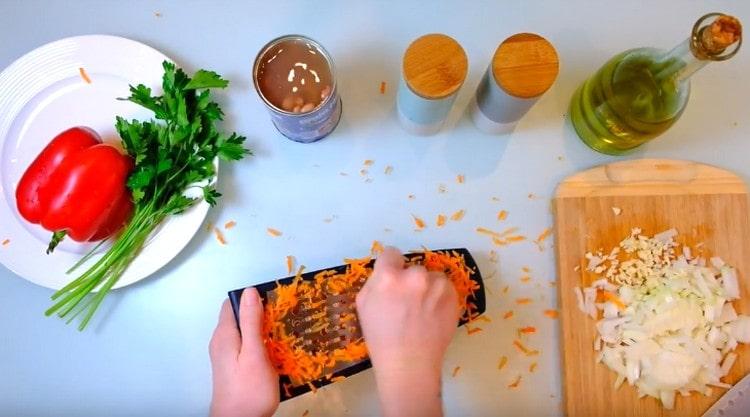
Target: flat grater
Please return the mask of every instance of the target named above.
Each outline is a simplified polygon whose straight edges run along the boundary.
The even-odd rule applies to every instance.
[[[313,351],[328,350],[346,345],[349,341],[353,341],[362,337],[361,329],[354,313],[355,296],[366,280],[362,279],[350,292],[335,296],[329,296],[316,300],[308,300],[289,313],[287,322],[287,330],[303,336],[303,346]],[[334,382],[339,377],[348,377],[371,367],[370,359],[365,359],[352,363],[341,362],[326,370],[329,375],[313,381],[309,384],[298,381],[293,381],[286,375],[280,375],[279,386],[281,402]],[[466,266],[473,272],[469,277],[479,285],[474,294],[468,297],[467,302],[475,305],[475,317],[485,313],[486,305],[483,281],[475,260],[466,248],[434,250],[430,252],[442,252],[455,253],[463,257]],[[295,275],[254,286],[258,291],[264,304],[275,297],[275,291],[278,285],[288,285],[294,280]],[[324,314],[323,309],[313,308],[320,303],[326,303],[329,308],[331,327],[322,329],[310,328],[309,323],[313,322],[317,314]],[[300,276],[303,281],[311,281],[317,274],[329,271],[331,275],[346,272],[347,264],[334,267],[305,273]],[[228,292],[229,297],[238,326],[240,298],[244,288]],[[407,264],[422,256],[423,252],[404,254]],[[463,316],[457,325],[462,326],[469,321]],[[376,260],[372,260],[365,266],[372,268]],[[341,314],[351,319],[341,320]]]

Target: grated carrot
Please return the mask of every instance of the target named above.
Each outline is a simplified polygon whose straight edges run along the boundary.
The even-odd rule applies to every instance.
[[[383,252],[384,249],[382,245],[379,241],[375,240],[374,240],[371,247],[370,252],[370,254],[374,256],[375,255]]]
[[[524,276],[520,278],[520,281],[523,283],[528,283],[531,279],[531,277],[529,276]]]
[[[539,354],[539,351],[530,349],[524,345],[523,344],[523,343],[518,340],[513,340],[513,344],[519,351],[523,353],[527,356],[534,356]]]
[[[441,214],[437,215],[436,224],[439,227],[443,227],[445,224],[447,219],[445,215]]]
[[[520,384],[522,379],[521,375],[518,375],[514,381],[507,386],[508,388],[513,389],[517,388]]]
[[[458,184],[463,184],[465,181],[465,176],[463,174],[459,174],[458,176],[457,174],[456,180]]]
[[[422,219],[412,214],[413,219],[417,230],[421,230],[425,228],[426,225]]]
[[[530,373],[534,373],[537,367],[537,362],[532,362],[529,367],[529,371]]]
[[[544,311],[544,315],[552,319],[557,319],[558,317],[558,311],[556,310],[549,309]]]
[[[499,359],[498,366],[498,370],[502,370],[507,364],[508,360],[507,356],[503,356]]]
[[[508,213],[506,210],[500,210],[497,215],[497,219],[498,221],[502,221],[507,219]]]
[[[374,164],[374,160],[368,159],[363,162],[363,165],[368,166],[370,166]]]
[[[89,76],[84,68],[80,67],[79,69],[79,73],[81,77],[87,84],[91,84],[92,82],[91,78]]]
[[[462,220],[465,214],[465,210],[463,209],[457,211],[450,216],[450,219],[454,221],[458,221]]]
[[[476,230],[477,233],[483,234],[495,237],[501,237],[500,233],[491,230],[483,227],[477,227]]]
[[[319,314],[315,314],[309,328],[325,329],[331,325],[325,301],[328,297],[351,293],[358,291],[372,272],[369,258],[345,260],[346,268],[344,272],[337,272],[333,270],[318,272],[311,280],[301,280],[304,267],[300,266],[296,276],[290,284],[277,286],[272,297],[267,298],[264,306],[262,332],[269,358],[276,371],[281,375],[287,376],[294,385],[308,384],[313,391],[318,390],[311,382],[330,374],[338,364],[356,362],[367,357],[367,348],[362,338],[343,340],[342,346],[331,350],[317,350],[306,343],[306,338],[294,332],[288,321],[290,313],[301,310],[324,310]],[[476,306],[468,299],[480,286],[470,277],[474,272],[468,268],[462,256],[454,252],[434,252],[427,250],[422,255],[411,260],[409,264],[421,264],[429,271],[443,271],[453,284],[456,290],[462,318],[470,321],[476,318]],[[339,318],[339,324],[348,323],[353,335],[357,328],[356,314],[349,314]]]
[[[10,244],[10,239],[7,239],[7,238],[2,241],[2,246],[6,246]]]
[[[522,272],[526,273],[530,273],[531,271],[531,270],[528,266],[524,266],[520,269],[522,269]]]
[[[461,367],[460,366],[457,366],[453,369],[452,376],[453,377],[455,378],[460,370]]]
[[[477,333],[483,331],[483,329],[479,327],[477,327],[471,328],[467,326],[467,333],[468,335],[472,335]]]
[[[385,81],[381,81],[380,85],[380,89],[379,90],[381,95],[386,93],[386,83]]]
[[[286,263],[288,274],[291,274],[294,268],[294,262],[295,260],[293,256],[289,255],[287,256],[286,257]]]
[[[393,171],[393,167],[389,165],[385,167],[384,172],[385,175],[390,175]]]
[[[529,304],[533,302],[534,301],[530,298],[517,298],[516,301],[517,304],[522,305]]]
[[[604,299],[613,303],[619,310],[623,310],[626,308],[626,304],[616,295],[613,293],[606,291],[601,291],[601,293]]]
[[[305,417],[309,414],[309,410],[307,409],[302,413],[302,417]]]
[[[236,222],[232,220],[230,221],[229,221],[224,224],[224,228],[228,230],[231,229],[236,226]]]
[[[502,292],[503,294],[507,294],[509,290],[509,286],[505,285],[507,286],[503,287]]]
[[[526,326],[528,327],[519,328],[519,333],[524,334],[532,334],[536,333],[537,329],[535,327],[531,326]]]
[[[274,237],[278,237],[282,235],[282,232],[273,228],[269,228],[271,227],[267,228],[267,232],[270,236]]]
[[[547,228],[542,231],[542,232],[536,239],[534,242],[538,247],[540,251],[544,250],[543,242],[552,234],[552,230],[551,228]]]
[[[514,314],[515,313],[511,310],[508,310],[503,316],[504,319],[508,319],[511,318]]]
[[[216,239],[219,243],[222,246],[227,244],[226,240],[223,234],[218,228],[214,227],[213,229]]]
[[[329,379],[333,382],[336,382],[345,380],[347,378],[344,376],[336,376]]]
[[[492,321],[490,317],[486,315],[482,315],[476,318],[477,321],[481,320],[488,323]]]

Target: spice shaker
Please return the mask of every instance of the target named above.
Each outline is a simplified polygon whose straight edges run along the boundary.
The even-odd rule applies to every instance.
[[[255,88],[270,113],[273,124],[281,134],[296,142],[309,143],[319,140],[331,133],[336,127],[341,117],[342,105],[336,86],[333,60],[326,50],[317,42],[307,37],[299,35],[286,35],[273,40],[264,46],[256,57],[253,69],[253,77]]]
[[[539,35],[530,33],[520,33],[511,36],[503,41],[496,50],[489,66],[480,82],[470,109],[471,118],[476,126],[485,133],[498,134],[510,132],[518,121],[553,84],[559,72],[559,60],[555,49],[549,41]]]
[[[458,91],[466,77],[468,69],[468,59],[463,49],[457,41],[445,34],[427,34],[413,41],[405,51],[402,66],[402,75],[397,94],[397,112],[400,123],[407,132],[418,135],[430,135],[439,132],[452,106]]]

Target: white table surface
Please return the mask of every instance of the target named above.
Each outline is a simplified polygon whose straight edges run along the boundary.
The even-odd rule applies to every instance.
[[[355,2],[351,1],[287,2],[101,1],[53,2],[0,0],[0,68],[41,44],[68,36],[101,33],[130,37],[158,48],[188,69],[208,68],[227,76],[233,84],[220,98],[228,115],[226,126],[247,135],[256,156],[222,169],[220,180],[221,202],[206,219],[216,225],[235,219],[237,226],[225,234],[229,245],[221,247],[211,234],[200,231],[181,254],[156,275],[110,295],[88,332],[80,333],[60,321],[43,317],[52,291],[33,285],[0,267],[0,414],[11,416],[61,416],[206,415],[210,397],[210,371],[206,347],[226,291],[286,275],[285,255],[293,255],[310,270],[340,264],[343,257],[366,255],[373,239],[405,249],[465,246],[475,254],[485,277],[497,273],[489,282],[488,314],[492,321],[476,336],[458,332],[445,361],[444,397],[448,416],[550,416],[562,413],[557,323],[541,315],[544,309],[556,307],[554,252],[549,238],[545,252],[528,241],[499,249],[499,264],[489,262],[490,241],[474,232],[477,225],[497,229],[515,225],[532,239],[552,223],[549,205],[557,182],[576,171],[618,159],[597,154],[581,143],[564,116],[573,90],[613,54],[638,45],[669,48],[686,38],[695,19],[709,11],[731,12],[750,25],[750,2],[632,1]],[[320,41],[335,57],[344,109],[342,122],[332,136],[311,146],[292,143],[276,133],[252,86],[250,73],[253,56],[266,41],[285,33],[303,33]],[[744,50],[732,61],[710,65],[694,77],[691,100],[682,118],[668,133],[630,156],[690,159],[722,166],[749,178],[750,130],[750,51]],[[482,135],[463,113],[499,41],[520,31],[538,32],[553,42],[561,58],[561,72],[555,85],[523,119],[513,134],[502,137]],[[393,109],[402,53],[412,39],[429,32],[443,32],[456,38],[466,50],[470,62],[469,75],[443,131],[432,138],[411,137],[399,129]],[[310,409],[310,416],[370,416],[378,413],[373,376],[370,371],[281,405],[278,415],[297,416]],[[541,350],[536,373],[527,372],[532,359],[520,356],[512,345],[518,326],[535,325],[539,330],[527,343]],[[437,214],[467,209],[465,218],[439,229],[433,225]],[[358,173],[365,159],[375,159],[368,184]],[[414,232],[411,214],[423,217],[430,225],[422,232]],[[532,283],[520,283],[523,265],[532,268]],[[527,307],[515,307],[513,299],[526,296],[536,301]],[[495,365],[502,354],[509,357],[508,367],[499,372]],[[510,212],[504,225],[494,218],[500,208]],[[524,377],[518,390],[506,387],[519,374]],[[266,227],[281,229],[283,237],[271,238]],[[464,173],[467,183],[458,186],[455,175]],[[503,321],[502,313],[512,308],[516,315]],[[388,82],[385,96],[378,93],[381,81]],[[386,165],[394,166],[391,176],[382,174]],[[457,365],[462,368],[455,378],[449,375]],[[438,193],[439,184],[446,184],[447,193]],[[507,296],[498,289],[510,285]]]

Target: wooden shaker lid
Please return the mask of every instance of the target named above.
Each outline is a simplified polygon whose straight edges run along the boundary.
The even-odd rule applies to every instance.
[[[427,99],[440,99],[450,96],[460,88],[466,77],[468,69],[468,59],[463,49],[457,41],[447,35],[439,34],[427,34],[413,41],[406,50],[403,59],[403,76],[408,87],[416,94]]]
[[[520,98],[532,98],[540,96],[552,86],[559,72],[559,60],[555,49],[549,41],[538,35],[530,33],[520,33],[512,36],[503,41],[497,49],[492,59],[492,70],[494,78],[499,87],[512,96]]]

